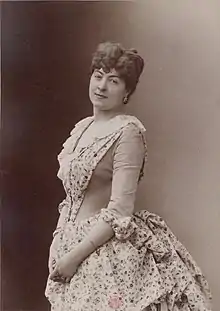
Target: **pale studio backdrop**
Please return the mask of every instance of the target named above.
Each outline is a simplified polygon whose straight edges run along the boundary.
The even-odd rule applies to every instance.
[[[220,4],[216,1],[170,1],[148,1],[138,5],[129,17],[134,30],[131,34],[133,45],[137,47],[147,61],[147,65],[138,90],[135,95],[130,106],[130,111],[136,113],[146,125],[149,151],[149,160],[144,181],[141,186],[137,202],[142,208],[146,208],[163,216],[179,238],[186,246],[202,268],[208,279],[213,291],[215,311],[219,310],[220,301],[219,297],[220,291],[220,180],[220,35]]]
[[[48,250],[58,215],[57,207],[64,195],[61,183],[56,179],[57,165],[56,156],[74,124],[80,119],[92,113],[92,108],[88,98],[89,67],[92,53],[100,41],[110,40],[121,42],[126,46],[137,48],[146,60],[146,66],[139,86],[128,107],[129,111],[139,117],[147,127],[148,159],[145,177],[138,192],[137,206],[159,214],[165,219],[175,233],[190,251],[207,276],[213,292],[215,307],[213,311],[218,311],[220,302],[220,251],[219,247],[220,231],[220,160],[220,86],[220,3],[216,0],[146,0],[142,1],[66,1],[26,2],[10,1],[2,3],[2,130],[3,146],[2,175],[4,179],[3,197],[2,256],[2,310],[44,311],[50,309],[43,294],[48,272],[47,267]]]

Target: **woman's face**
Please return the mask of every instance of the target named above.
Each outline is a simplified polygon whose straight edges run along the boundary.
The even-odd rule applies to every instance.
[[[102,69],[96,69],[93,73],[90,80],[89,92],[89,96],[92,103],[96,108],[103,110],[116,110],[120,109],[123,105],[123,100],[127,93],[125,83],[119,76],[116,70],[112,69],[108,74]]]

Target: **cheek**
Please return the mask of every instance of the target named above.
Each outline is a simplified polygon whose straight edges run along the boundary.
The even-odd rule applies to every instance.
[[[89,92],[92,93],[96,87],[94,81],[90,80],[89,88]]]
[[[124,89],[115,89],[112,93],[115,98],[121,101],[124,97],[125,94]]]
[[[89,96],[91,100],[93,99],[94,95],[93,96],[94,92],[94,87],[92,83],[90,83],[89,86]]]
[[[92,84],[90,82],[89,87],[89,92],[91,92],[92,88]]]

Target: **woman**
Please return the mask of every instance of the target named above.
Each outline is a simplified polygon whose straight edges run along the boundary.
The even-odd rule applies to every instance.
[[[58,176],[62,181],[67,196],[59,206],[60,215],[50,250],[49,263],[49,276],[46,289],[46,295],[55,311],[108,311],[112,310],[125,311],[169,311],[185,310],[211,311],[209,304],[210,296],[208,285],[202,273],[191,256],[170,230],[160,217],[145,210],[137,212],[134,202],[138,184],[143,175],[146,156],[145,128],[138,119],[125,113],[125,106],[136,87],[144,66],[144,61],[135,50],[127,50],[117,43],[101,43],[93,56],[89,93],[90,99],[93,105],[93,116],[85,118],[76,124],[58,157],[60,165]]]

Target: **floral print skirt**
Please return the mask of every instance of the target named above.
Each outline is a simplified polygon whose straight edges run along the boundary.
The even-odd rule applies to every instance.
[[[207,282],[200,269],[185,247],[181,244],[163,220],[157,215],[142,210],[133,215],[132,220],[138,226],[130,237],[124,241],[119,240],[114,237],[100,247],[82,262],[70,283],[62,284],[48,279],[45,294],[50,302],[52,311],[120,311],[211,311],[210,303],[211,296]],[[61,257],[81,241],[98,221],[100,214],[95,215],[78,223],[70,222],[68,223],[58,244],[50,252],[50,257],[56,260]]]

